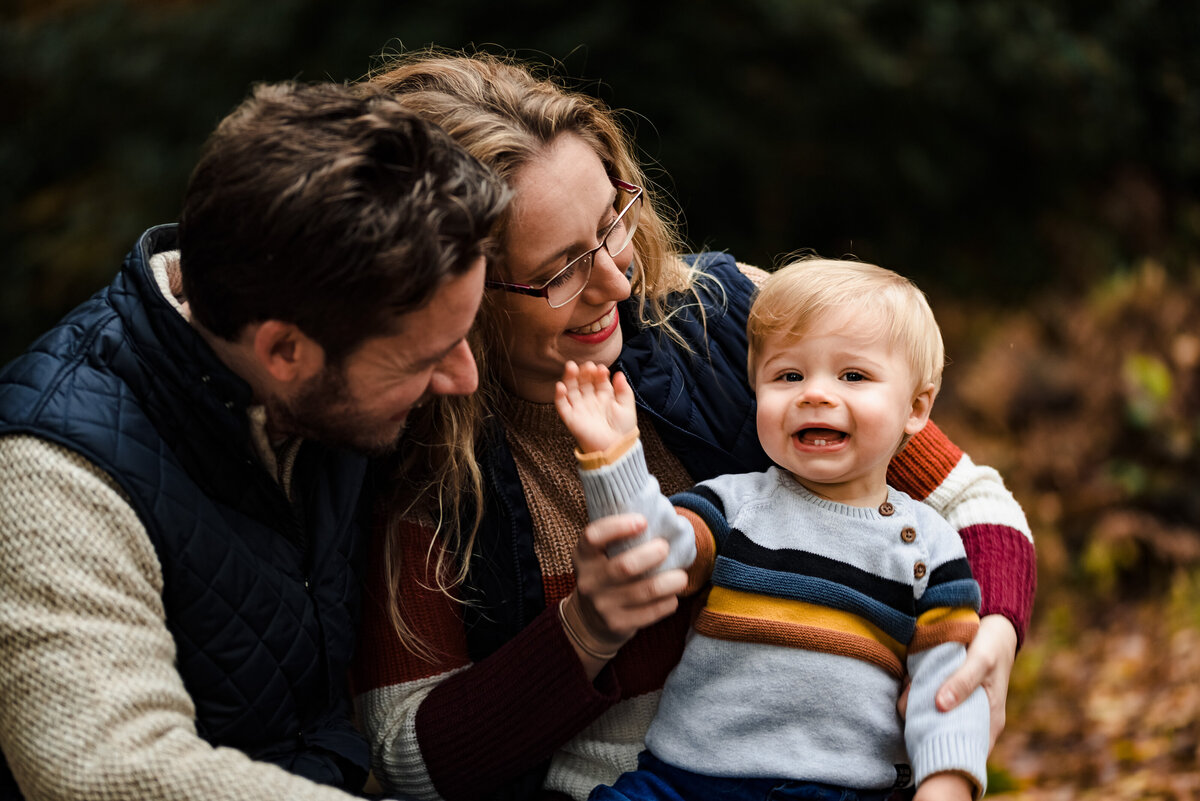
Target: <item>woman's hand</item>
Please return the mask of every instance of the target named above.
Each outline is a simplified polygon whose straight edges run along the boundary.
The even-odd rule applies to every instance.
[[[979,629],[967,650],[966,660],[943,684],[935,698],[936,707],[942,712],[949,711],[970,695],[976,687],[983,686],[989,700],[990,722],[989,752],[994,746],[1006,723],[1006,702],[1009,682],[1016,655],[1017,635],[1012,623],[1001,615],[988,615],[981,619]]]
[[[686,587],[687,577],[682,568],[652,573],[667,557],[670,548],[663,538],[654,538],[610,557],[606,551],[613,543],[642,535],[647,523],[642,516],[629,514],[603,518],[588,524],[578,542],[573,557],[577,581],[573,599],[568,599],[567,608],[574,607],[583,631],[574,632],[587,643],[571,638],[590,677],[594,678],[610,657],[602,655],[613,653],[639,630],[666,617],[675,611],[678,605],[677,597]]]
[[[965,661],[942,685],[935,697],[935,702],[939,711],[946,712],[955,707],[981,685],[988,696],[990,719],[990,733],[989,752],[994,746],[1006,723],[1006,702],[1009,682],[1016,654],[1017,638],[1015,629],[1010,621],[1001,615],[989,615],[981,618],[979,629],[967,650]],[[902,716],[906,713],[908,690],[906,686],[897,704]]]

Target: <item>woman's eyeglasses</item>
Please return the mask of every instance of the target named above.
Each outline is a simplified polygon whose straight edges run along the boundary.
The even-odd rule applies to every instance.
[[[616,218],[600,237],[600,244],[570,261],[557,273],[547,281],[538,286],[489,280],[484,283],[486,287],[520,294],[545,298],[551,308],[560,308],[575,299],[588,284],[597,252],[603,247],[611,257],[615,257],[629,245],[637,228],[642,206],[643,188],[615,179],[610,179],[617,192],[614,208],[619,210]]]

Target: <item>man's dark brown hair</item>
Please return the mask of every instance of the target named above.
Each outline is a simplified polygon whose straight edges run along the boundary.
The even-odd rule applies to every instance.
[[[337,363],[368,338],[389,333],[398,315],[422,307],[447,277],[465,273],[487,247],[489,231],[511,196],[504,184],[438,128],[414,115],[388,94],[333,84],[292,83],[262,84],[211,134],[186,190],[179,228],[184,291],[196,321],[218,336],[234,341],[247,324],[273,319],[293,323],[322,346],[330,363]]]

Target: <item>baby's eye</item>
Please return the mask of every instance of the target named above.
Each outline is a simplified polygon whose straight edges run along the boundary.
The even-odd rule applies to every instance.
[[[789,371],[780,375],[780,380],[787,382],[798,382],[803,381],[803,376],[801,373],[793,371]]]
[[[850,382],[866,381],[866,376],[859,372],[855,371],[849,371],[843,374],[843,380]]]

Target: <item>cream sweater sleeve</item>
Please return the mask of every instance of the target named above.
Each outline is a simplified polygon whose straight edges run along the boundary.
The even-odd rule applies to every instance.
[[[75,453],[31,436],[0,436],[0,746],[27,801],[86,798],[119,801],[273,798],[339,801],[353,796],[298,778],[277,767],[253,761],[235,749],[211,747],[195,733],[193,704],[174,666],[175,645],[166,625],[161,596],[163,577],[154,549],[134,510],[112,479]]]

